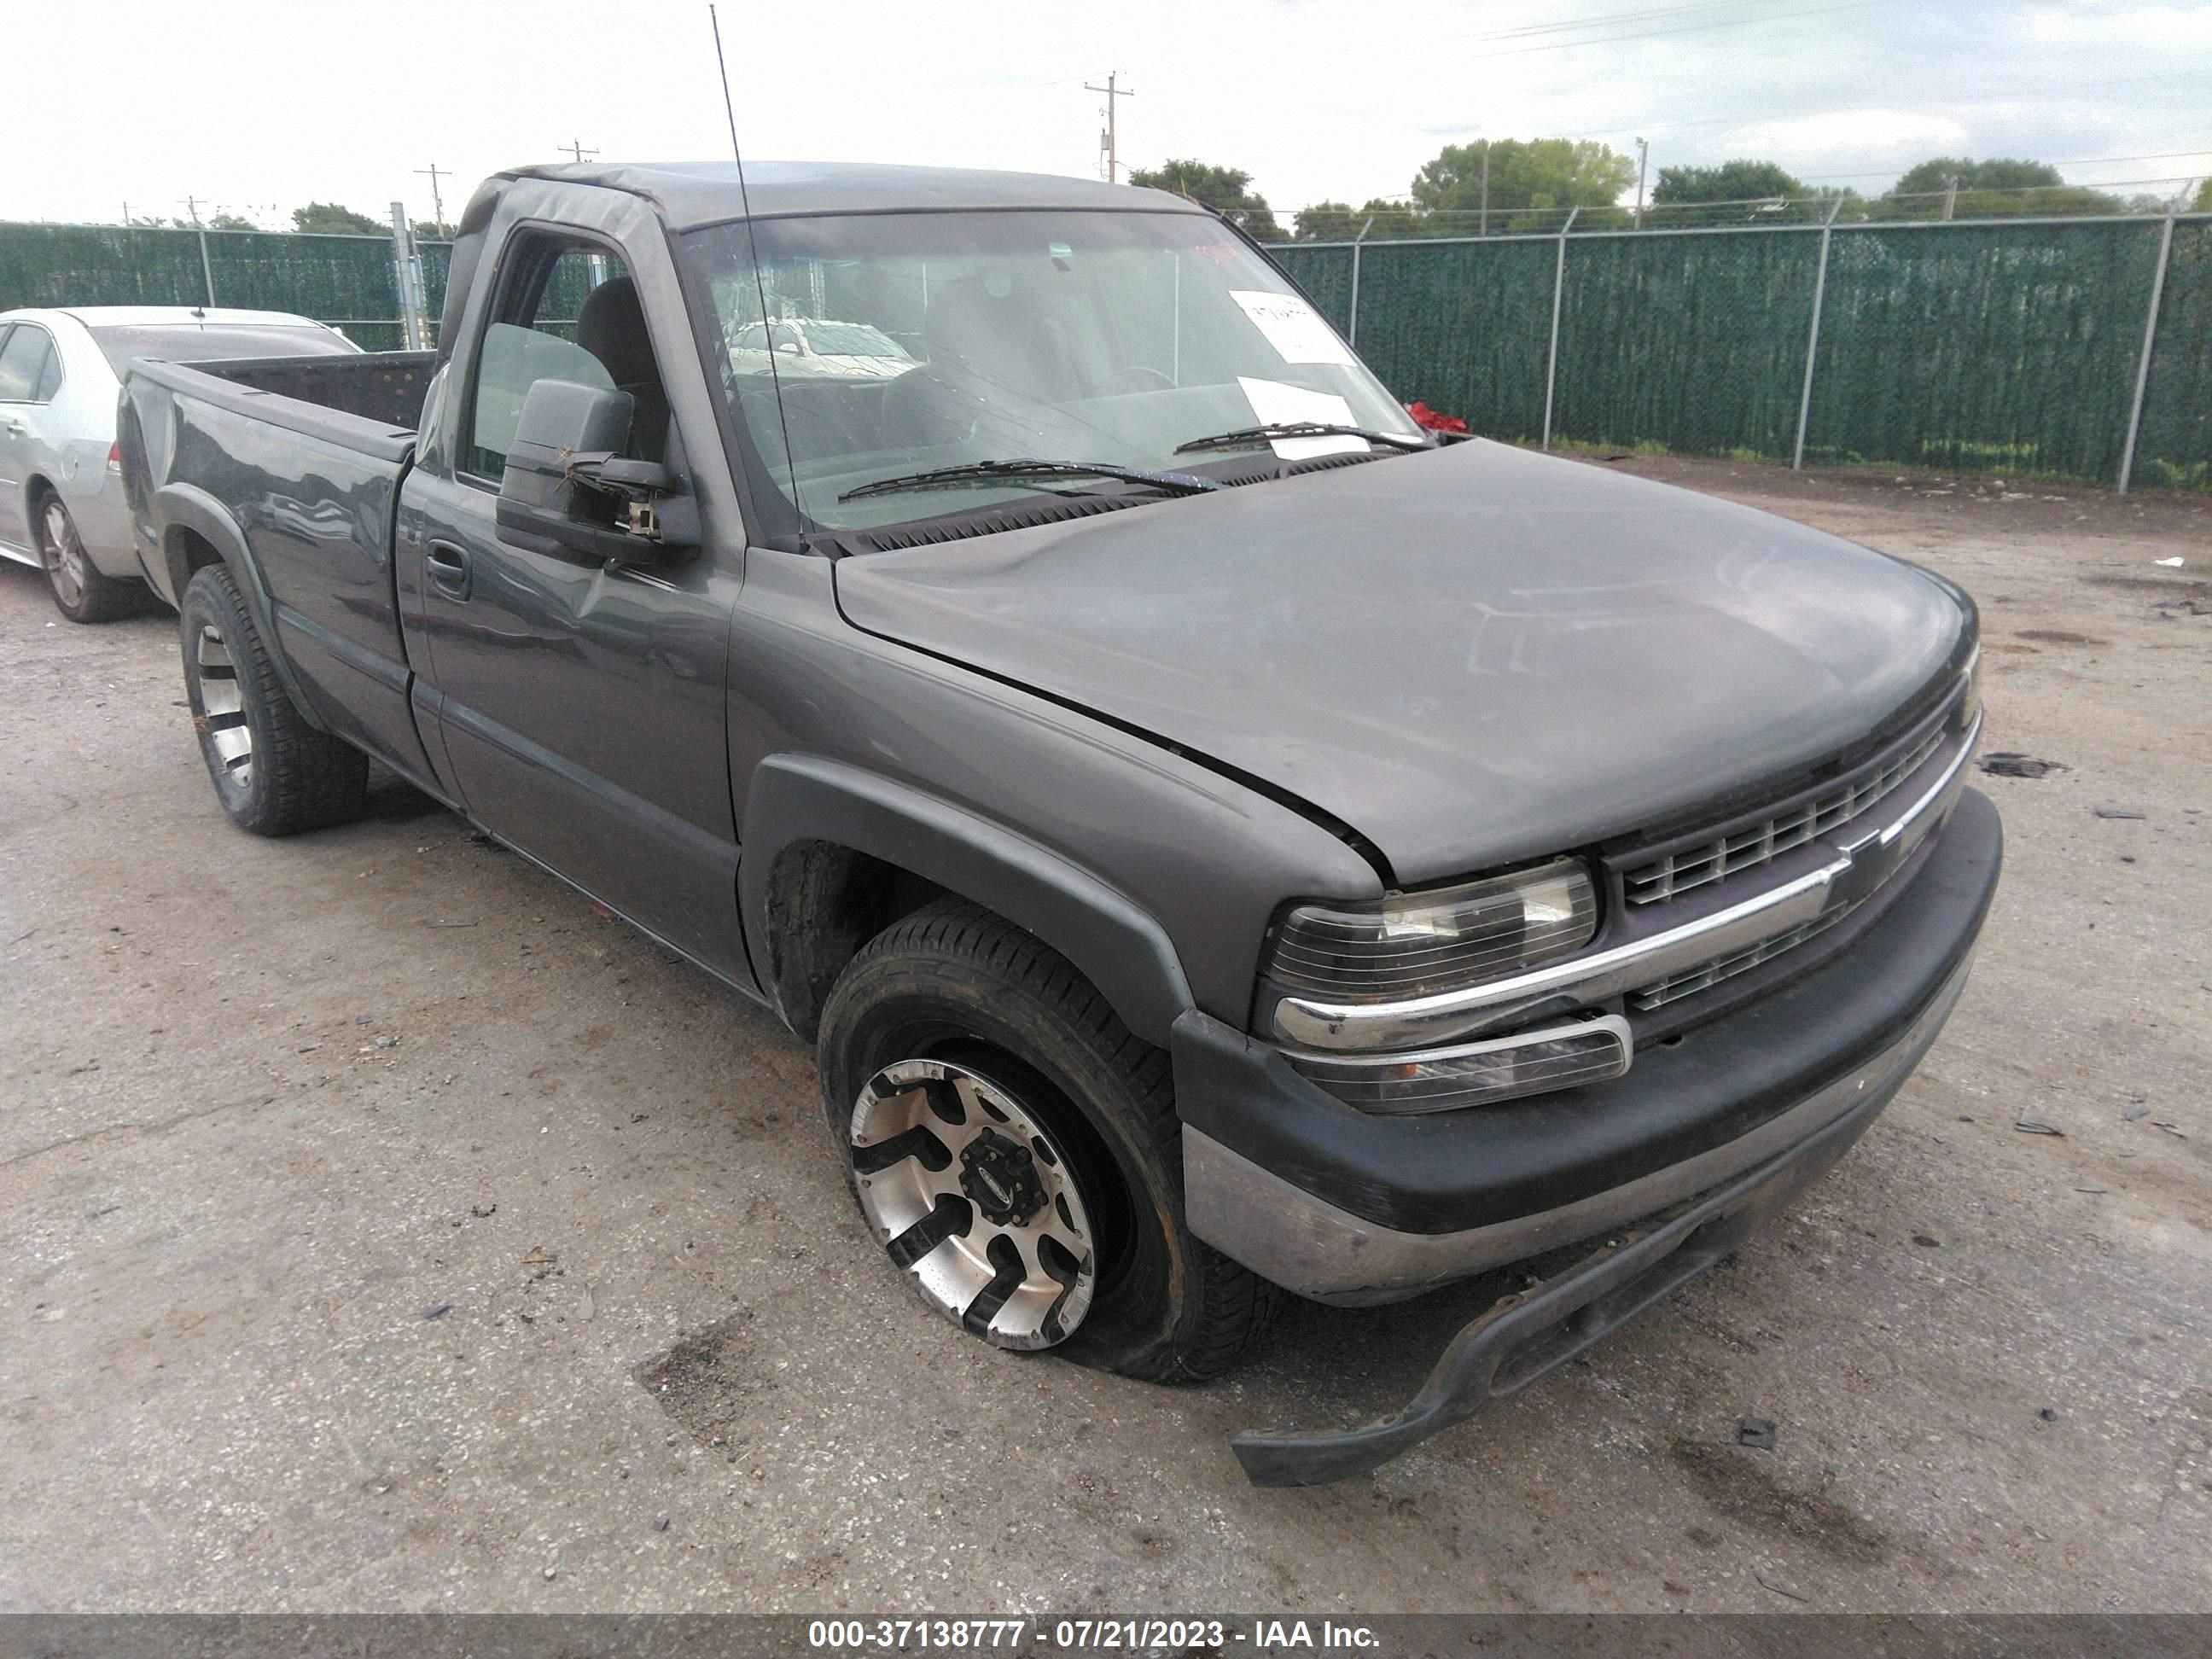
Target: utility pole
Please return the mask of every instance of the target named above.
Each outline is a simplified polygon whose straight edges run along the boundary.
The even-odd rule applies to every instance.
[[[390,205],[393,270],[405,350],[418,351],[424,349],[426,339],[419,265],[412,246],[412,237],[404,202],[393,201]]]
[[[1648,144],[1645,139],[1638,137],[1634,140],[1639,153],[1636,206],[1633,222],[1634,228],[1640,230],[1642,227],[1645,194],[1645,179],[1648,162]]]
[[[212,307],[216,302],[205,229],[199,217],[196,198],[188,196],[185,202],[197,234],[203,270],[207,306]]]
[[[1953,218],[1956,197],[1960,184],[1960,176],[1954,173],[1947,178],[1942,215],[1943,222],[1950,222]]]
[[[1486,235],[1488,204],[1491,143],[1486,138],[1483,142],[1480,198],[1480,234]]]
[[[594,157],[599,153],[596,148],[589,149],[581,145],[580,140],[572,140],[568,144],[562,145],[556,144],[556,149],[568,150],[572,155],[573,161],[579,165],[587,157]]]
[[[414,170],[418,176],[426,174],[430,178],[434,200],[434,221],[439,228],[439,235],[443,236],[445,233],[445,223],[442,212],[442,201],[439,181],[441,176],[452,176],[449,170],[441,170],[434,161],[428,168]]]
[[[1109,73],[1107,83],[1102,87],[1093,83],[1084,83],[1086,89],[1104,94],[1109,100],[1104,112],[1107,125],[1102,135],[1102,148],[1107,158],[1107,179],[1109,184],[1118,182],[1117,100],[1121,96],[1134,96],[1134,89],[1121,89],[1117,87],[1118,71]]]

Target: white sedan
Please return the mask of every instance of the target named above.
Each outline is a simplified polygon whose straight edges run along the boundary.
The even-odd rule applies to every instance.
[[[917,362],[902,345],[872,325],[825,319],[796,318],[778,319],[771,325],[755,321],[739,331],[729,353],[734,370],[765,373],[774,351],[777,374],[784,376],[891,379],[918,367]]]
[[[256,310],[172,307],[71,307],[0,312],[0,556],[42,568],[63,616],[84,623],[109,620],[141,605],[147,591],[132,543],[116,447],[117,404],[122,371],[136,357],[189,362],[356,353],[361,349],[336,330],[303,317]]]

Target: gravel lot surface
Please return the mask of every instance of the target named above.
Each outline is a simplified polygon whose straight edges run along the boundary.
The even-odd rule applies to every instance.
[[[170,618],[79,629],[57,621],[36,573],[0,565],[1,773],[0,1610],[707,1610],[2212,1609],[2212,502],[1639,459],[1618,464],[1771,507],[1934,566],[1980,599],[1988,647],[1989,748],[2057,762],[2042,779],[1982,778],[2007,817],[2009,868],[1965,1001],[1918,1075],[1841,1169],[1744,1253],[1569,1369],[1362,1482],[1304,1492],[1248,1488],[1224,1437],[1251,1423],[1352,1421],[1396,1403],[1494,1285],[1362,1314],[1300,1307],[1246,1371],[1204,1390],[1171,1392],[983,1348],[924,1312],[863,1237],[820,1124],[810,1054],[771,1021],[411,790],[387,782],[362,823],[283,843],[240,835],[218,813],[186,723]],[[1735,1443],[1743,1417],[1775,1422],[1771,1451]]]

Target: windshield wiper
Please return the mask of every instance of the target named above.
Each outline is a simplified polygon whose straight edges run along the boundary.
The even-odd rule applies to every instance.
[[[1278,440],[1339,436],[1362,439],[1371,444],[1407,451],[1425,450],[1431,446],[1428,438],[1386,433],[1347,424],[1308,421],[1297,421],[1261,424],[1195,439],[1177,446],[1174,453],[1180,454],[1221,449],[1258,447]]]
[[[1186,473],[1149,471],[1109,464],[1016,459],[955,465],[875,481],[842,494],[837,499],[843,501],[905,490],[999,481],[1018,482],[1028,478],[1097,477],[1149,484],[1180,495],[1202,493],[1224,488],[1218,481]]]

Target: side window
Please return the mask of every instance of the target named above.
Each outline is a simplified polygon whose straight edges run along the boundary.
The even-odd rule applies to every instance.
[[[525,234],[509,246],[498,306],[478,353],[472,397],[470,436],[462,471],[491,482],[500,479],[528,391],[541,379],[562,379],[628,392],[635,401],[629,452],[641,459],[662,459],[668,422],[665,392],[647,337],[636,288],[619,257],[599,246]]]
[[[541,379],[563,379],[611,390],[615,382],[598,359],[573,342],[551,333],[507,323],[494,323],[488,328],[479,359],[471,445],[467,471],[495,481],[503,471],[528,391]]]
[[[62,363],[58,349],[50,341],[46,364],[33,392],[33,401],[40,403],[50,402],[60,388],[62,379]]]
[[[16,324],[0,347],[0,402],[13,403],[42,402],[50,398],[58,383],[59,373],[52,338],[44,328],[30,324]]]

